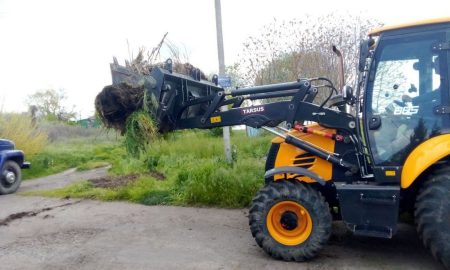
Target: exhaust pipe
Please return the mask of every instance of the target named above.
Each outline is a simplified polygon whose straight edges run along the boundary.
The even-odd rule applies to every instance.
[[[334,45],[332,47],[333,52],[336,54],[339,59],[338,67],[339,71],[339,88],[342,95],[343,88],[345,84],[344,69],[344,65],[343,56],[340,50]]]

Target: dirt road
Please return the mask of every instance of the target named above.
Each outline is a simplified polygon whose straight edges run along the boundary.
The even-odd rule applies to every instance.
[[[431,269],[443,269],[421,245],[413,228],[407,225],[402,226],[397,236],[391,240],[375,239],[349,236],[340,223],[335,223],[333,236],[329,244],[315,260],[307,263],[292,263],[277,261],[270,258],[257,246],[248,229],[247,210],[237,210],[158,206],[146,206],[120,202],[102,202],[87,200],[64,200],[14,195],[0,196],[0,269]],[[22,190],[33,189],[27,183]],[[48,181],[46,186],[53,186],[48,179],[38,181]]]
[[[76,171],[76,169],[70,169],[60,173],[53,175],[45,177],[38,178],[28,181],[23,181],[18,192],[24,192],[34,190],[46,190],[60,188],[65,186],[71,183],[85,179],[89,179],[101,177],[107,175],[107,171],[109,167],[104,167],[86,171]]]

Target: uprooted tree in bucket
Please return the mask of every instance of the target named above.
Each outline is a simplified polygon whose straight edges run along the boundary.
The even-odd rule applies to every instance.
[[[170,64],[171,71],[189,76],[194,76],[202,80],[208,80],[203,72],[189,63],[182,63],[175,47],[169,43],[164,43],[167,33],[158,45],[149,52],[145,48],[141,48],[136,57],[130,61],[126,61],[124,66],[119,66],[115,57],[111,67],[113,74],[113,84],[104,87],[102,91],[98,94],[95,100],[96,113],[106,127],[118,131],[125,136],[125,144],[128,151],[133,154],[146,149],[146,145],[156,138],[159,134],[167,132],[171,129],[161,118],[158,119],[155,114],[157,105],[151,98],[149,94],[149,88],[154,87],[155,81],[151,74],[155,68],[167,68]],[[159,51],[164,44],[168,47],[174,60],[168,60],[165,62],[158,61]]]

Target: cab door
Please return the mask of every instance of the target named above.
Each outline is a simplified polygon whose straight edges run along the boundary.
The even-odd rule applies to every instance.
[[[431,137],[447,132],[449,124],[449,114],[441,108],[447,108],[449,104],[448,69],[447,52],[443,50],[436,50],[436,45],[446,42],[445,32],[425,31],[418,34],[410,34],[382,35],[375,50],[371,67],[367,81],[367,88],[365,94],[366,105],[364,111],[365,131],[374,166],[374,171],[376,178],[394,182],[399,180],[401,167],[407,156],[417,145]]]

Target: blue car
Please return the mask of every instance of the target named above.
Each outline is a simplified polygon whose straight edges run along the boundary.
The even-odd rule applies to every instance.
[[[0,177],[0,195],[14,193],[19,187],[21,183],[22,178],[21,169],[30,168],[30,162],[25,162],[24,153],[20,150],[16,150],[13,142],[9,140],[0,139],[0,166],[1,170]]]

